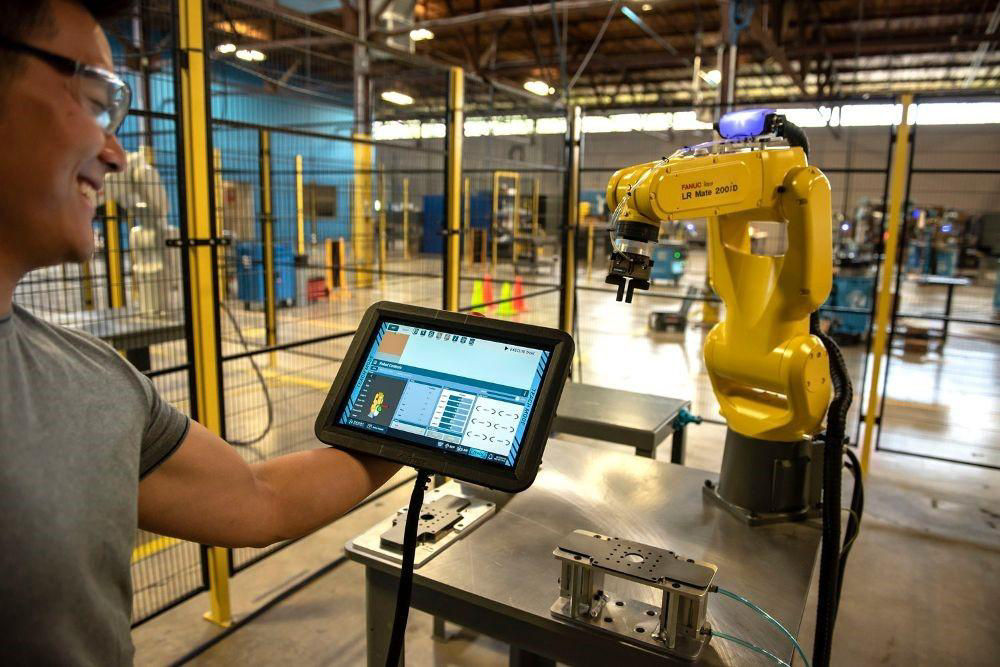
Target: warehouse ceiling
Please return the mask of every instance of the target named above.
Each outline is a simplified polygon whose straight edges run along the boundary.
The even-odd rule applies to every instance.
[[[548,95],[537,99],[538,104],[559,104],[567,88],[571,103],[597,109],[673,107],[714,102],[719,88],[719,47],[731,40],[737,43],[735,98],[738,102],[857,99],[904,92],[965,94],[997,90],[1000,85],[1000,56],[997,52],[1000,0],[826,0],[822,1],[652,0],[631,3],[618,0],[555,0],[527,4],[517,0],[368,0],[368,40],[393,52],[372,51],[372,87],[402,91],[416,99],[414,109],[439,107],[444,93],[442,77],[422,65],[428,62],[462,66],[484,84],[478,102],[516,109],[536,97],[522,88],[529,81]],[[312,85],[347,94],[351,88],[354,46],[337,34],[358,35],[357,0],[288,0],[278,3],[262,0],[208,3],[212,43],[235,39],[266,54],[268,62],[257,65],[276,80],[294,81],[305,76]],[[509,92],[498,104],[496,90]],[[433,38],[414,41],[410,37],[430,34]],[[389,106],[381,115],[397,113]]]

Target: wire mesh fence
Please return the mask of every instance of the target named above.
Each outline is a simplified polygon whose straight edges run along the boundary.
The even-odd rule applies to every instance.
[[[876,443],[880,450],[997,468],[1000,464],[1000,396],[995,388],[1000,350],[1000,308],[996,258],[1000,251],[1000,171],[996,159],[1000,138],[995,131],[969,132],[967,128],[921,126],[919,114],[912,134],[904,223],[900,231],[899,269],[894,277],[896,293]]]
[[[372,139],[370,121],[355,122],[357,116],[401,122],[413,115],[442,125],[447,87],[446,70],[407,65],[382,54],[358,54],[352,43],[334,35],[319,35],[287,13],[250,3],[209,3],[210,47],[212,51],[212,137],[218,222],[230,244],[219,267],[225,436],[251,462],[317,446],[312,426],[361,316],[372,303],[383,299],[440,308],[442,300],[442,259],[432,241],[440,239],[441,219],[428,217],[428,207],[444,196],[444,154],[440,137],[380,142]],[[283,545],[262,549],[234,549],[230,561],[235,573]],[[415,111],[397,109],[393,101],[406,90],[418,98]],[[361,100],[355,87],[361,58],[365,59]],[[240,54],[259,49],[264,58],[246,61]],[[254,48],[246,41],[267,41]]]
[[[558,326],[561,243],[566,168],[563,137],[530,133],[515,135],[495,134],[492,116],[484,114],[491,109],[516,107],[519,112],[514,118],[526,128],[553,114],[552,110],[533,108],[530,103],[511,98],[501,102],[495,90],[487,106],[488,92],[483,84],[467,80],[466,89],[470,107],[465,119],[461,190],[462,198],[460,292],[460,307],[496,317],[554,327]]]

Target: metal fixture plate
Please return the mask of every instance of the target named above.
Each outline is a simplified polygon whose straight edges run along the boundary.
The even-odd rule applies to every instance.
[[[427,520],[427,525],[434,524],[437,534],[435,541],[418,542],[414,565],[416,570],[476,528],[496,512],[495,504],[467,493],[457,482],[452,481],[427,492],[422,510],[423,515],[428,508],[443,520]],[[374,525],[352,541],[353,549],[393,563],[401,563],[401,549],[392,547],[390,543],[384,543],[384,537],[392,535],[394,527],[399,526],[400,543],[407,510],[405,506],[390,516]],[[458,519],[444,524],[443,516],[452,511],[458,514]]]
[[[696,660],[710,638],[707,616],[708,591],[718,569],[715,565],[680,556],[670,550],[578,529],[561,539],[552,553],[561,564],[560,594],[549,610],[553,616],[661,653],[686,660]],[[609,591],[606,575],[635,582],[662,592],[659,606],[627,598]]]
[[[417,543],[437,542],[449,532],[452,526],[459,522],[462,517],[461,511],[471,505],[468,499],[450,495],[444,495],[432,502],[423,504],[421,511],[417,529]],[[386,548],[399,550],[403,549],[405,521],[408,510],[403,508],[394,519],[394,525],[381,536],[381,545]]]
[[[705,590],[711,583],[716,571],[716,567],[678,556],[675,552],[643,544],[577,531],[566,536],[560,541],[558,549],[590,559],[591,565],[623,575],[636,578],[657,586],[667,583],[676,582]]]
[[[612,636],[627,643],[685,660],[694,661],[698,659],[708,642],[682,634],[678,635],[675,647],[667,651],[658,633],[660,621],[660,607],[639,601],[616,597],[611,594],[605,593],[607,600],[600,614],[596,618],[589,615],[573,617],[570,612],[571,599],[564,597],[557,599],[550,609],[553,616],[600,633]],[[704,627],[710,629],[710,624],[706,622]]]

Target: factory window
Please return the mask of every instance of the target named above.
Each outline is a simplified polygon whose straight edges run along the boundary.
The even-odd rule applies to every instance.
[[[337,216],[337,190],[336,186],[313,183],[306,183],[304,186],[304,197],[306,209],[313,218],[333,218]]]

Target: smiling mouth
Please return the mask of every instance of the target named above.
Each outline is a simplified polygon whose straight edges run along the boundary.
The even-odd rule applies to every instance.
[[[79,192],[87,199],[91,206],[96,208],[97,202],[98,190],[87,180],[81,178],[77,180]]]

